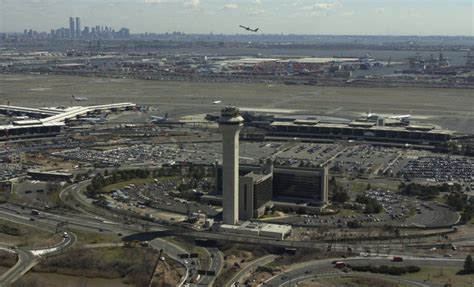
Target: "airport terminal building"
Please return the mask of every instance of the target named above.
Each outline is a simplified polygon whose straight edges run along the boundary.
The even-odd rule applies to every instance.
[[[54,137],[60,135],[63,129],[69,121],[75,120],[82,116],[88,115],[100,111],[111,111],[128,110],[136,107],[134,103],[118,103],[114,104],[80,107],[82,106],[78,106],[65,108],[32,108],[4,105],[0,105],[0,114],[10,116],[15,115],[31,117],[25,120],[15,120],[5,125],[0,125],[0,141],[4,141],[20,139],[37,138]]]
[[[349,140],[360,140],[393,142],[430,144],[450,141],[455,132],[442,129],[437,129],[433,126],[410,125],[404,126],[393,126],[385,125],[383,121],[379,123],[375,122],[367,122],[355,121],[348,123],[323,123],[317,120],[295,120],[290,122],[284,121],[276,121],[270,124],[267,135],[272,136],[277,136],[311,138],[323,138]]]
[[[325,206],[328,202],[328,171],[327,167],[323,167],[315,169],[284,167],[274,167],[272,161],[269,159],[264,167],[257,165],[240,165],[239,170],[239,212],[240,220],[247,220],[259,217],[263,215],[267,206],[269,207],[278,202],[299,204],[304,203],[310,204],[314,206]],[[222,194],[222,165],[215,164],[215,190],[214,194],[219,198]]]

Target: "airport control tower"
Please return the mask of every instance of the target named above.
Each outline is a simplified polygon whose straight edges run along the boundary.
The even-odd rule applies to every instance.
[[[239,216],[238,212],[239,208],[239,199],[238,195],[239,187],[239,134],[242,126],[243,120],[237,107],[226,107],[221,111],[221,115],[218,122],[223,138],[223,193],[223,223],[226,224],[234,225],[238,223]]]

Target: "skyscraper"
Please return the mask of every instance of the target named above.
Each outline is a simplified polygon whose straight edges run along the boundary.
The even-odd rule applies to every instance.
[[[218,121],[223,140],[223,223],[233,225],[237,224],[239,219],[239,138],[239,134],[243,123],[243,119],[240,115],[239,109],[235,107],[225,107],[221,112],[221,116]]]
[[[76,21],[75,26],[76,38],[80,38],[81,36],[81,31],[80,18],[78,17],[76,17],[75,20]]]
[[[75,38],[75,30],[74,19],[75,18],[71,17],[69,19],[69,31],[70,35],[69,33],[70,38]]]

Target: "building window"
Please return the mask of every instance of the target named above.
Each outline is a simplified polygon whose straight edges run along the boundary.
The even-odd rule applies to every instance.
[[[247,208],[247,186],[248,185],[244,184],[244,209],[246,212]]]

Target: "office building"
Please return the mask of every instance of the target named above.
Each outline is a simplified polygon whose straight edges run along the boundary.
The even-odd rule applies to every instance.
[[[298,210],[302,207],[309,213],[318,213],[320,209],[329,203],[328,186],[328,170],[327,166],[315,168],[274,167],[272,159],[268,159],[265,167],[257,165],[239,165],[239,220],[248,220],[262,216],[265,212],[265,208],[273,206],[285,210]],[[223,192],[223,168],[216,163],[215,171],[216,175],[215,182],[215,190],[214,195],[204,195],[201,200],[217,203],[219,202],[219,197]]]
[[[74,38],[75,36],[75,28],[74,19],[75,18],[71,17],[69,19],[69,36],[70,38]]]
[[[75,21],[75,34],[76,38],[80,38],[81,36],[81,30],[80,19],[81,18],[77,17],[75,19],[76,23]]]

